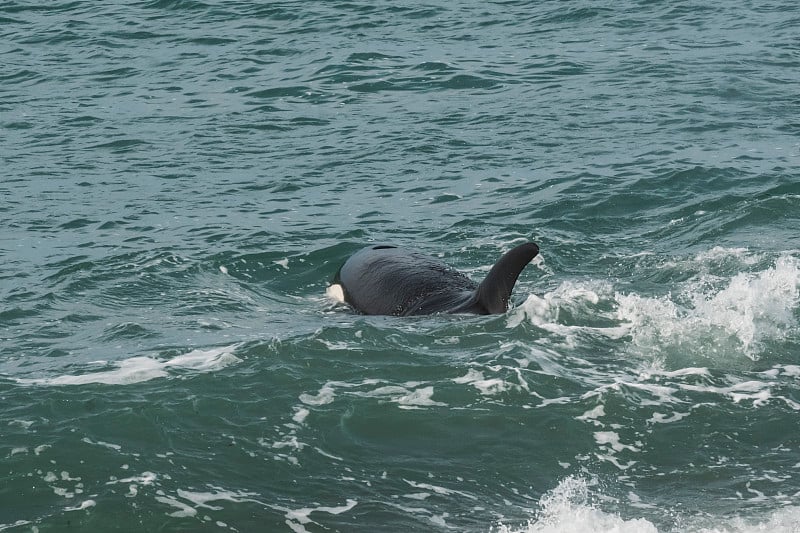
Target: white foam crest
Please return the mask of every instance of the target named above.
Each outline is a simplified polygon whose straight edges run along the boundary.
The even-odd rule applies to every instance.
[[[613,451],[617,452],[625,450],[629,450],[633,452],[638,452],[641,450],[634,446],[625,444],[620,441],[619,433],[612,431],[596,431],[594,434],[594,438],[598,445],[610,447]]]
[[[120,451],[122,447],[119,445],[102,441],[95,442],[87,437],[83,437],[82,442],[89,444],[96,445],[112,449],[116,451]]]
[[[752,359],[757,359],[765,341],[782,340],[797,326],[796,312],[800,303],[800,261],[794,257],[786,255],[777,259],[773,266],[759,272],[735,274],[722,288],[715,288],[716,280],[706,275],[689,283],[677,296],[645,297],[634,294],[616,294],[618,319],[629,324],[633,343],[642,348],[688,346],[695,351],[699,350],[708,357],[715,358],[742,351]]]
[[[771,512],[767,517],[753,518],[745,518],[739,517],[709,526],[703,526],[699,525],[692,529],[697,533],[753,533],[758,532],[781,533],[797,533],[799,529],[800,519],[800,507],[788,507]]]
[[[694,257],[694,261],[701,264],[719,262],[734,259],[744,264],[752,265],[757,263],[761,258],[757,255],[753,254],[746,248],[740,247],[732,248],[717,246],[709,250],[699,253]]]
[[[433,386],[420,386],[424,383],[416,382],[407,382],[400,385],[391,384],[383,385],[381,380],[375,379],[365,379],[358,383],[331,381],[324,384],[315,395],[304,393],[299,396],[299,400],[304,404],[310,406],[319,406],[328,404],[333,402],[337,395],[337,389],[344,389],[348,395],[363,397],[384,399],[399,404],[400,408],[407,409],[412,409],[429,406],[445,406],[446,404],[432,400],[435,391]],[[363,391],[350,389],[357,389],[369,386],[369,390]],[[301,422],[308,414],[307,410],[302,416]],[[295,409],[306,409],[299,406]]]
[[[304,393],[298,397],[303,404],[316,406],[328,404],[334,401],[335,395],[334,382],[328,382],[322,387],[316,395]]]
[[[490,396],[507,391],[514,388],[514,384],[509,383],[499,378],[486,378],[483,372],[472,368],[470,368],[464,376],[453,378],[452,381],[458,384],[469,384],[476,388],[481,394]]]
[[[800,411],[800,404],[792,399],[790,394],[783,394],[783,380],[795,380],[800,369],[797,365],[776,365],[772,369],[758,373],[763,379],[740,379],[730,375],[714,378],[707,368],[688,368],[672,371],[665,371],[653,366],[635,376],[617,378],[613,383],[602,384],[580,396],[581,401],[593,400],[599,404],[575,419],[603,428],[604,403],[606,394],[632,393],[638,406],[650,406],[656,408],[647,424],[666,424],[679,421],[691,415],[694,408],[707,402],[720,400],[755,408],[781,403],[796,411]],[[563,402],[550,400],[542,403],[568,403],[572,400],[566,397]],[[707,397],[716,394],[717,399]]]
[[[605,512],[589,503],[589,491],[587,482],[583,479],[570,476],[561,481],[557,487],[542,497],[540,501],[540,510],[536,518],[520,529],[502,525],[497,529],[497,533],[571,533],[575,532],[588,533],[658,533],[657,527],[644,518],[625,520],[617,515]]]
[[[701,316],[710,318],[712,324],[719,325],[734,332],[740,338],[746,349],[766,338],[780,338],[785,330],[795,325],[794,313],[800,298],[800,262],[792,257],[784,256],[777,260],[774,267],[756,274],[739,274],[733,277],[729,286],[710,298],[702,294],[695,296],[695,310]]]
[[[598,334],[614,339],[624,337],[628,332],[628,327],[612,325],[611,320],[617,320],[613,313],[599,308],[601,302],[612,302],[614,293],[611,283],[604,282],[591,282],[581,283],[566,281],[554,290],[541,296],[532,294],[519,306],[509,313],[507,327],[511,328],[516,327],[527,319],[534,325],[549,332],[567,337],[571,337],[580,332]],[[588,323],[566,324],[566,320],[573,321],[577,319]],[[599,319],[603,321],[603,325],[592,325]],[[565,320],[564,315],[572,317]]]
[[[755,361],[771,344],[797,334],[800,303],[800,259],[795,252],[786,252],[769,263],[767,255],[753,253],[744,248],[716,247],[686,259],[660,263],[655,268],[677,271],[678,278],[692,272],[689,281],[675,283],[668,295],[652,296],[616,291],[611,283],[600,281],[566,281],[551,291],[540,295],[533,294],[508,314],[507,327],[512,328],[526,322],[563,338],[568,345],[575,345],[583,337],[630,338],[633,346],[659,358],[689,356],[682,364],[690,363],[698,357],[729,362],[732,354],[744,354]]]
[[[304,526],[311,523],[319,525],[310,518],[312,512],[321,513],[319,512],[337,515],[350,510],[357,505],[357,500],[347,499],[345,504],[339,507],[321,506],[310,508],[305,508],[290,510],[286,510],[286,524],[290,529],[296,533],[308,533],[308,531]]]
[[[182,502],[171,496],[163,496],[159,495],[155,497],[156,501],[177,509],[177,510],[167,514],[169,516],[179,518],[194,517],[197,513],[196,509],[187,504]]]
[[[546,274],[552,275],[554,273],[553,269],[546,264],[544,254],[540,253],[533,258],[529,264],[534,267]]]
[[[759,407],[764,405],[772,399],[772,387],[776,384],[771,382],[755,381],[742,381],[729,386],[722,387],[710,385],[678,384],[681,389],[697,392],[715,393],[724,396],[730,397],[734,403],[739,403],[745,400],[751,400],[754,407]]]
[[[19,520],[13,523],[3,524],[5,523],[0,523],[0,531],[5,531],[3,530],[10,529],[19,528],[26,525],[31,525],[32,522],[25,520]],[[36,530],[31,530],[34,531]]]
[[[447,404],[433,400],[434,387],[430,386],[415,388],[420,384],[416,383],[407,383],[403,386],[395,385],[390,385],[382,386],[367,392],[355,392],[352,394],[363,397],[378,398],[387,400],[398,404],[401,409],[416,409],[421,407],[442,406],[446,406]]]
[[[96,506],[96,501],[92,499],[84,500],[80,505],[73,507],[68,507],[63,510],[67,511],[77,511],[86,509],[92,507]]]
[[[8,423],[9,426],[18,426],[23,428],[26,430],[30,429],[30,427],[35,423],[34,421],[20,420],[16,419],[9,422]]]
[[[218,487],[208,486],[214,491],[201,492],[191,491],[180,489],[177,490],[177,497],[166,495],[162,493],[155,497],[155,500],[177,510],[168,513],[168,516],[183,518],[188,517],[195,517],[198,513],[198,509],[206,509],[215,511],[224,509],[223,505],[211,505],[210,502],[217,502],[224,501],[236,503],[247,502],[252,502],[262,505],[262,503],[254,498],[258,494],[245,491],[229,491]]]
[[[261,504],[261,502],[256,499],[257,493],[242,490],[238,491],[231,491],[219,487],[211,486],[209,487],[214,490],[202,492],[177,489],[177,495],[185,500],[190,501],[197,508],[204,508],[214,510],[220,510],[225,507],[218,505],[210,505],[210,502],[222,502],[226,501],[235,503],[250,502]]]
[[[708,273],[719,270],[720,268],[735,269],[754,265],[763,260],[764,256],[753,252],[743,247],[727,247],[717,246],[708,250],[699,252],[692,257],[674,258],[661,262],[657,267],[665,270],[692,271],[698,271]]]
[[[781,376],[786,377],[800,378],[800,365],[775,365],[772,369],[762,372],[764,374],[774,378]]]
[[[604,511],[592,500],[600,501],[609,500],[601,495],[592,499],[589,482],[582,478],[570,476],[561,481],[557,487],[540,498],[539,512],[527,524],[518,527],[502,525],[491,529],[492,533],[657,533],[753,533],[761,532],[780,533],[797,533],[800,522],[800,506],[788,506],[753,516],[725,517],[699,516],[680,517],[675,511],[663,511],[671,523],[677,516],[679,525],[666,530],[659,530],[654,523],[645,518],[625,519],[615,513]],[[644,503],[637,494],[629,491],[627,498],[631,507],[654,509],[658,507]]]
[[[149,471],[144,471],[141,475],[120,479],[113,478],[105,484],[110,485],[121,483],[132,483],[144,485],[152,485],[156,481],[158,476],[154,473]]]
[[[427,483],[421,483],[406,479],[403,479],[406,483],[415,488],[430,491],[433,493],[446,496],[458,495],[476,501],[477,497],[468,493]]]
[[[207,350],[195,350],[166,360],[162,360],[147,356],[132,357],[112,364],[115,368],[110,370],[73,375],[66,375],[44,378],[16,378],[17,382],[24,385],[43,385],[52,386],[98,384],[121,385],[137,383],[170,376],[169,370],[207,372],[216,371],[242,360],[232,354],[239,344],[235,345]]]
[[[441,406],[446,406],[447,404],[433,400],[434,389],[432,385],[427,387],[423,387],[410,391],[407,393],[394,400],[399,404],[400,408],[405,409],[413,409],[422,407]]]

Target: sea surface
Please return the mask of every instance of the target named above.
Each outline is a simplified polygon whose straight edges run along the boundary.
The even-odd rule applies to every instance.
[[[0,0],[0,532],[117,531],[595,533],[699,533],[800,532],[800,6],[787,0],[698,2],[350,1],[259,2],[173,0],[88,2]],[[524,241],[538,242],[542,254],[522,272],[506,315],[362,316],[324,296],[341,263],[364,245],[393,242],[435,257],[480,281],[501,254]]]

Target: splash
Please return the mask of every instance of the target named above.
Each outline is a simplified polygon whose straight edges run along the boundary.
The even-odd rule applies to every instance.
[[[579,531],[585,533],[658,533],[657,528],[645,518],[626,520],[615,514],[605,512],[590,503],[589,483],[581,478],[571,476],[562,480],[556,488],[542,497],[540,501],[540,510],[536,518],[521,528],[513,528],[506,526],[499,526],[496,533],[570,533]]]
[[[785,253],[766,266],[763,258],[740,249],[715,248],[686,260],[664,262],[656,267],[666,279],[683,278],[687,281],[675,282],[670,293],[659,296],[644,295],[636,292],[623,292],[606,281],[566,281],[552,291],[541,295],[532,295],[509,314],[507,326],[513,328],[526,321],[551,334],[550,340],[562,340],[568,346],[577,346],[585,339],[628,340],[632,350],[661,360],[668,359],[675,363],[694,365],[698,360],[731,362],[743,354],[748,360],[757,360],[775,344],[797,335],[800,304],[800,258]]]
[[[615,318],[611,305],[614,292],[613,287],[610,283],[592,281],[583,283],[568,281],[563,283],[553,291],[540,296],[532,294],[516,309],[509,316],[507,326],[511,328],[516,327],[526,319],[539,328],[563,337],[569,339],[581,334],[596,334],[615,339],[624,336],[628,333],[628,328],[621,324]]]
[[[708,273],[688,282],[675,296],[645,297],[634,294],[616,294],[618,320],[628,324],[633,344],[641,348],[673,347],[686,348],[711,358],[723,357],[732,352],[741,351],[751,359],[757,360],[767,342],[784,340],[797,326],[796,311],[800,302],[800,260],[790,256],[781,256],[773,266],[759,272],[737,274],[722,283],[721,288]]]
[[[540,498],[540,509],[535,518],[519,527],[504,525],[491,529],[491,533],[660,533],[752,533],[768,531],[772,533],[797,533],[800,520],[800,507],[791,506],[769,511],[757,516],[743,517],[682,516],[673,511],[662,511],[643,503],[635,493],[629,492],[627,496],[631,507],[639,509],[646,508],[661,515],[674,525],[666,529],[659,529],[653,522],[643,517],[625,519],[617,514],[602,510],[598,505],[592,502],[593,496],[590,482],[580,477],[570,476],[561,480],[558,486]],[[610,499],[597,494],[598,502]]]

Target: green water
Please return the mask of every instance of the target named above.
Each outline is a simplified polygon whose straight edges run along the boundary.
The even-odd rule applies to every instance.
[[[791,2],[726,2],[707,7],[686,3],[464,2],[460,3],[272,2],[10,3],[0,4],[0,403],[0,531],[236,531],[703,532],[800,531],[800,184],[798,103],[800,10]],[[542,254],[521,273],[508,314],[495,316],[366,317],[326,299],[324,290],[341,263],[368,242],[393,242],[437,257],[479,281],[503,252],[528,239],[538,243]]]

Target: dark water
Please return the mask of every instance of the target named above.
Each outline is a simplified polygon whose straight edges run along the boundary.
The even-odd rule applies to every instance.
[[[800,9],[792,2],[653,3],[503,2],[418,3],[346,2],[207,3],[191,1],[24,3],[0,2],[0,296],[0,531],[236,531],[703,532],[800,531],[800,37]],[[479,281],[502,252],[528,239],[540,244],[542,255],[523,272],[506,316],[359,317],[324,297],[326,286],[341,262],[367,242],[395,242],[434,255]]]

